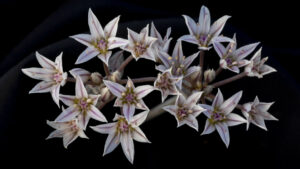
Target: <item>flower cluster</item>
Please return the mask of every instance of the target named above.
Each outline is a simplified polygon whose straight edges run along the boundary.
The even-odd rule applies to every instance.
[[[46,121],[48,125],[55,129],[46,139],[58,137],[63,139],[64,148],[78,138],[89,138],[84,134],[91,119],[104,123],[90,128],[99,133],[108,134],[104,147],[103,155],[111,153],[120,143],[127,159],[133,164],[134,158],[134,140],[139,142],[150,143],[150,142],[139,126],[149,118],[149,113],[154,113],[168,112],[176,118],[178,128],[185,124],[198,131],[199,127],[197,119],[203,113],[206,121],[202,135],[209,134],[216,130],[227,148],[230,142],[229,127],[242,124],[246,124],[247,131],[251,123],[267,131],[265,120],[278,120],[268,112],[267,112],[273,103],[260,102],[257,96],[253,102],[239,104],[243,92],[239,91],[225,101],[219,87],[242,77],[256,77],[260,78],[277,70],[265,64],[267,57],[261,58],[261,48],[254,54],[250,60],[246,58],[255,50],[259,43],[254,43],[237,48],[237,39],[235,33],[232,38],[221,35],[223,29],[230,16],[224,16],[217,20],[211,25],[210,11],[203,5],[200,10],[200,14],[197,24],[191,17],[183,15],[189,34],[181,36],[177,41],[171,55],[169,51],[171,39],[171,28],[168,28],[164,39],[152,22],[150,31],[148,26],[146,26],[138,33],[128,28],[128,39],[117,37],[117,32],[120,16],[116,17],[103,28],[94,13],[89,8],[88,17],[88,24],[91,34],[79,34],[70,37],[87,47],[78,57],[75,64],[82,64],[97,56],[103,64],[105,76],[98,72],[91,72],[81,68],[75,68],[69,71],[72,76],[63,71],[62,58],[62,53],[56,58],[54,62],[36,52],[36,58],[42,68],[28,68],[22,69],[23,73],[30,77],[41,81],[28,93],[43,93],[50,92],[54,101],[62,110],[54,121]],[[132,60],[138,62],[141,57],[156,64],[157,76],[137,78],[123,78],[124,70]],[[204,60],[204,52],[211,52],[213,47],[220,60],[218,69],[205,69]],[[160,91],[162,103],[150,110],[142,99],[155,90]],[[120,112],[116,114],[111,123],[105,116],[101,109],[113,100],[113,107],[120,107]],[[190,56],[183,55],[182,41],[198,45],[198,51]],[[75,95],[68,95],[60,94],[60,87],[64,86],[67,81],[75,84]],[[232,77],[217,82],[213,82],[223,69],[237,73]],[[124,51],[131,54],[124,60]],[[240,110],[242,115],[237,114],[235,109]],[[154,84],[142,85],[136,83],[148,83]],[[199,58],[199,63],[195,64],[195,59]],[[60,100],[66,107],[60,106]],[[217,95],[212,94],[217,89]]]

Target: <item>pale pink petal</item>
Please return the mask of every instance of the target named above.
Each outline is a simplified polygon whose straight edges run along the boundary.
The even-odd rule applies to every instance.
[[[188,107],[190,107],[196,104],[197,104],[197,103],[199,100],[203,92],[194,92],[194,93],[190,95],[187,99],[185,103]]]
[[[113,123],[109,123],[95,126],[91,126],[92,129],[97,132],[104,134],[108,134],[114,132],[116,129],[117,123],[115,122]]]
[[[207,7],[203,6],[202,5],[200,12],[199,19],[198,21],[200,25],[200,31],[201,29],[200,33],[203,34],[208,34],[210,29],[210,23],[211,25],[210,21],[211,23],[210,13]]]
[[[210,44],[218,42],[226,42],[235,43],[231,38],[223,36],[219,36],[212,38],[210,42],[208,43]]]
[[[58,106],[59,107],[60,107],[59,104],[59,100],[60,86],[61,85],[57,84],[56,85],[52,87],[51,94],[54,101]]]
[[[167,105],[169,106],[164,106],[163,109],[173,115],[176,116],[177,112],[177,106],[173,105]]]
[[[62,138],[64,133],[62,130],[56,130],[52,132],[51,132],[47,138],[45,139],[47,140],[53,138]]]
[[[133,131],[131,133],[133,139],[139,142],[146,143],[150,143],[150,142],[147,138],[143,132],[139,127],[135,127]]]
[[[186,100],[185,96],[182,95],[184,94],[179,94],[176,99],[176,104],[175,102],[176,105],[181,107],[185,105],[186,104]]]
[[[191,127],[194,128],[197,132],[198,130],[198,122],[196,118],[192,115],[189,115],[184,119],[186,124]]]
[[[146,119],[148,115],[149,111],[144,111],[132,117],[132,121],[131,119],[130,123],[135,126],[140,126]]]
[[[86,135],[83,130],[78,130],[77,133],[77,135],[81,138],[89,139]]]
[[[160,51],[159,50],[158,55],[159,59],[162,61],[166,68],[167,66],[167,68],[171,67],[172,60],[170,59],[172,59],[166,52]]]
[[[198,57],[199,53],[198,51],[197,53],[195,53],[192,55],[188,57],[186,57],[183,63],[184,67],[187,69],[195,59],[196,58]]]
[[[78,34],[70,37],[72,38],[84,45],[91,48],[94,48],[93,44],[92,46],[93,39],[92,41],[92,36],[88,34]]]
[[[59,97],[60,99],[65,105],[70,106],[75,104],[74,101],[76,97],[74,96],[68,95],[64,95],[60,94]]]
[[[243,59],[245,60],[240,60],[236,62],[238,67],[243,67],[249,64],[251,62],[248,60]]]
[[[244,92],[241,91],[235,94],[225,101],[224,102],[220,107],[220,110],[222,110],[222,112],[226,115],[230,113],[235,108],[242,96],[242,93]]]
[[[229,131],[227,125],[224,123],[217,123],[215,126],[222,140],[225,144],[228,149],[228,147],[230,142]]]
[[[137,104],[135,105],[136,107],[136,109],[146,110],[150,110],[149,109],[146,105],[142,99],[139,99]]]
[[[49,81],[53,81],[53,75],[55,72],[54,70],[41,68],[25,68],[27,69],[22,69],[22,72],[28,76],[34,79],[41,80]]]
[[[218,92],[214,99],[213,104],[212,102],[212,107],[218,107],[219,108],[223,103],[224,102],[222,93],[221,92],[219,88],[218,91]]]
[[[162,42],[163,40],[161,35],[156,28],[153,22],[151,24],[150,36],[153,37],[157,38],[159,42]]]
[[[108,51],[105,53],[99,53],[97,56],[100,60],[108,66],[109,59],[112,53],[112,51]]]
[[[140,86],[136,87],[134,91],[137,97],[137,99],[141,99],[147,95],[154,90],[154,87],[150,85],[142,85],[144,86]]]
[[[120,98],[118,98],[115,100],[114,107],[122,107],[123,105],[122,101],[123,102]]]
[[[55,120],[55,122],[64,122],[72,120],[80,113],[76,106],[74,105],[73,105],[69,107],[62,112]]]
[[[99,51],[94,48],[91,48],[89,47],[85,49],[79,56],[75,63],[76,64],[80,64],[86,62],[90,60],[99,54]]]
[[[116,17],[107,24],[104,28],[104,33],[107,38],[110,37],[115,37],[117,33],[118,25],[120,17],[121,16],[118,16]]]
[[[258,43],[254,43],[247,45],[244,46],[236,50],[236,51],[232,54],[236,56],[238,60],[240,60],[246,57],[252,52],[253,52],[256,47],[258,46],[259,42]]]
[[[66,122],[60,122],[48,121],[47,119],[47,124],[53,128],[57,130],[63,130],[71,127],[70,123]]]
[[[120,135],[112,131],[108,136],[105,143],[103,156],[110,153],[119,145],[120,141]]]
[[[87,98],[88,96],[86,89],[80,77],[78,75],[76,78],[76,83],[75,88],[76,98]]]
[[[135,32],[128,28],[127,27],[128,31],[128,40],[131,42],[138,42],[139,38],[139,34]]]
[[[273,67],[266,65],[264,65],[260,67],[260,71],[262,76],[263,76],[270,73],[275,72],[276,72],[276,68],[275,70]]]
[[[197,44],[198,46],[199,42],[194,35],[185,35],[181,36],[178,40],[188,42],[193,44]]]
[[[172,55],[173,59],[181,61],[182,59],[183,61],[183,56],[182,45],[181,41],[177,41],[177,42],[174,48]]]
[[[41,55],[40,53],[36,52],[36,57],[39,63],[43,68],[50,69],[55,69],[55,63],[52,61]]]
[[[232,113],[229,114],[225,117],[227,118],[226,122],[228,126],[235,126],[243,123],[247,123],[247,120],[246,120],[240,116],[236,114]]]
[[[93,105],[96,105],[98,100],[101,95],[100,94],[96,95],[91,94],[90,93],[89,98],[92,99],[93,103]]]
[[[220,18],[216,21],[215,21],[211,27],[209,34],[213,37],[217,37],[221,32],[226,22],[226,21],[231,17],[226,15]]]
[[[189,67],[187,71],[184,75],[184,77],[186,77],[194,73],[195,72],[200,71],[201,70],[200,66],[191,66],[190,69]]]
[[[92,37],[92,38],[96,39],[103,38],[105,37],[103,29],[97,18],[94,14],[91,9],[89,9],[88,18],[88,23]]]
[[[215,126],[209,122],[209,121],[207,118],[205,125],[205,127],[202,133],[200,134],[203,135],[209,134],[215,131]]]
[[[134,146],[132,138],[130,133],[123,133],[120,135],[120,139],[123,151],[128,160],[132,163],[133,163],[134,157]]]
[[[56,57],[55,61],[56,67],[55,65],[56,69],[57,69],[62,72],[63,72],[62,59],[63,52],[62,51],[59,55],[59,56]]]
[[[123,111],[124,117],[125,117],[127,121],[131,121],[132,117],[134,114],[135,110],[135,106],[131,104],[124,104],[122,109]]]
[[[85,112],[81,112],[81,114],[79,114],[77,118],[78,120],[78,125],[79,125],[81,129],[86,130],[87,125],[90,119],[90,118],[89,114]]]
[[[83,82],[87,82],[89,79],[91,75],[92,74],[88,71],[81,68],[75,68],[69,71],[71,75],[75,78],[77,77],[75,76],[80,76],[80,78],[81,78]]]
[[[264,118],[262,116],[256,115],[257,116],[252,116],[252,121],[251,122],[257,126],[267,131],[266,124],[265,126]]]
[[[213,44],[214,48],[218,55],[221,59],[225,56],[226,52],[226,50],[224,46],[220,43],[218,42],[214,42]]]
[[[47,82],[48,81],[42,81],[40,82],[32,88],[29,92],[29,94],[34,93],[43,93],[50,92],[52,89],[53,85],[55,85],[55,83],[51,81]]]
[[[63,143],[65,148],[67,148],[69,144],[71,144],[75,139],[76,141],[76,139],[78,136],[76,132],[69,132],[65,134],[64,133],[63,139]]]
[[[185,20],[185,22],[188,28],[190,34],[192,35],[196,35],[197,29],[197,25],[194,20],[190,17],[186,15],[183,15],[183,16]]]
[[[88,115],[92,118],[99,121],[103,122],[107,122],[106,118],[105,117],[99,110],[99,108],[98,110],[95,106],[91,106],[89,112],[88,110]]]
[[[125,87],[124,87],[121,85],[117,83],[106,80],[103,81],[107,88],[108,87],[111,93],[112,92],[115,96],[120,97],[122,97],[122,92],[124,92],[126,90]]]
[[[207,118],[211,118],[212,113],[214,109],[215,108],[209,105],[203,104],[198,104],[199,106],[205,109],[205,111],[203,111],[203,113]]]
[[[112,37],[108,39],[108,49],[112,49],[125,46],[130,42],[128,40],[116,37]]]
[[[126,82],[126,88],[131,88],[135,89],[134,83],[132,81],[128,76],[127,84]]]
[[[197,117],[199,115],[203,112],[207,110],[205,109],[199,105],[194,105],[192,109],[193,111],[193,116]]]

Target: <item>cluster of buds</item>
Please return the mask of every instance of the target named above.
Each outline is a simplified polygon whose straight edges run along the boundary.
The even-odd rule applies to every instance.
[[[220,34],[230,16],[224,16],[217,20],[211,25],[210,11],[203,5],[200,10],[200,14],[197,24],[191,17],[183,15],[189,34],[182,36],[178,39],[171,55],[169,53],[171,28],[168,29],[164,39],[152,23],[150,32],[148,24],[138,33],[128,28],[128,39],[117,37],[117,30],[120,17],[116,17],[103,28],[90,8],[88,15],[88,23],[91,34],[79,34],[70,37],[88,47],[79,55],[75,64],[82,64],[97,56],[103,63],[104,75],[97,72],[90,72],[81,68],[75,68],[69,71],[72,76],[68,77],[68,73],[63,71],[62,62],[62,53],[56,58],[54,62],[36,52],[36,57],[42,68],[28,68],[22,69],[23,73],[32,78],[42,81],[35,86],[29,93],[45,93],[50,92],[54,101],[62,111],[54,121],[47,121],[48,125],[55,129],[48,138],[62,137],[65,148],[77,138],[89,138],[85,135],[90,118],[106,124],[89,127],[97,132],[108,135],[104,148],[103,156],[110,153],[121,143],[124,154],[132,164],[134,160],[134,145],[133,140],[145,143],[150,143],[140,126],[155,109],[161,112],[168,112],[174,116],[177,121],[179,127],[185,124],[198,131],[199,126],[197,119],[200,114],[204,114],[207,119],[201,135],[213,133],[216,129],[227,148],[229,145],[230,139],[228,127],[246,123],[247,131],[250,123],[266,130],[265,120],[278,120],[267,111],[273,103],[260,102],[257,96],[253,102],[239,104],[243,92],[239,91],[225,101],[219,87],[242,77],[256,77],[261,78],[265,75],[277,70],[265,64],[267,57],[261,59],[261,48],[256,52],[250,60],[246,59],[260,43],[246,45],[237,49],[236,34],[231,39]],[[137,61],[142,58],[157,64],[155,68],[159,73],[155,77],[129,78],[123,78],[124,69],[133,60]],[[212,69],[204,69],[204,52],[211,52],[213,47],[220,59],[219,66],[216,70]],[[150,109],[142,99],[155,90],[161,91],[162,104],[157,105],[154,109]],[[120,113],[116,113],[110,124],[101,110],[105,105],[114,100],[114,107],[120,107]],[[183,55],[182,41],[198,45],[199,51],[189,56]],[[60,87],[64,86],[67,81],[75,83],[75,96],[60,94]],[[223,69],[237,73],[232,77],[217,82],[213,82]],[[175,100],[175,104],[166,105],[168,98]],[[139,83],[145,83],[148,82],[154,85],[135,85]],[[241,110],[241,115],[232,112],[236,109]],[[124,60],[124,51],[131,54]],[[60,105],[60,101],[67,106],[66,110]],[[121,49],[113,54],[111,49]],[[195,59],[199,57],[199,63],[195,64]],[[217,95],[212,94],[217,88]],[[226,48],[223,43],[228,43]],[[244,71],[239,70],[244,67]]]

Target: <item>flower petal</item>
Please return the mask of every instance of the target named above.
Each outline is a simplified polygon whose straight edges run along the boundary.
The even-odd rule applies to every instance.
[[[54,130],[54,131],[50,133],[48,137],[47,136],[46,140],[53,138],[62,138],[64,134],[65,133],[61,130]]]
[[[85,112],[81,112],[83,113],[79,114],[77,118],[78,118],[78,124],[81,129],[86,130],[87,125],[90,119],[90,116]]]
[[[162,42],[163,40],[161,35],[156,28],[153,22],[151,22],[151,25],[150,36],[153,37],[157,38],[159,42]]]
[[[64,122],[72,120],[80,113],[75,105],[73,105],[69,107],[62,112],[55,120],[55,122]]]
[[[247,123],[247,120],[246,120],[240,116],[236,114],[232,113],[229,114],[225,117],[227,118],[226,122],[228,126],[235,126],[243,123]]]
[[[78,75],[76,78],[76,83],[75,88],[76,98],[87,98],[88,96],[86,89],[80,77]]]
[[[108,66],[111,73],[112,72],[113,72],[117,70],[120,66],[124,60],[123,51],[119,51],[115,53],[110,57]]]
[[[27,69],[22,69],[22,72],[28,76],[34,79],[41,80],[49,81],[53,81],[53,75],[55,72],[54,70],[42,68],[25,68]]]
[[[193,44],[197,44],[198,46],[199,42],[194,35],[185,35],[181,36],[178,40],[188,42]]]
[[[244,46],[236,50],[233,54],[236,56],[238,60],[240,60],[246,57],[252,52],[253,52],[256,47],[258,46],[259,42],[258,43],[254,43],[247,45]]]
[[[226,52],[226,50],[224,46],[220,43],[218,42],[214,42],[213,44],[214,48],[218,55],[221,59],[225,56]]]
[[[135,127],[132,133],[131,134],[133,139],[139,142],[146,143],[150,143],[150,142],[147,138],[143,132],[139,127]]]
[[[257,116],[252,116],[252,121],[251,122],[257,126],[267,131],[266,124],[265,126],[264,118],[262,116],[256,115]]]
[[[36,57],[39,63],[43,68],[50,69],[55,69],[55,63],[52,61],[43,56],[39,53],[36,51]]]
[[[171,62],[172,62],[170,58],[171,58],[166,52],[160,51],[159,50],[158,55],[159,59],[162,61],[166,68],[167,66],[167,68],[171,67]]]
[[[57,69],[62,72],[63,72],[62,59],[63,52],[62,51],[59,55],[59,56],[56,57],[55,62],[56,66],[55,64],[56,69]]]
[[[97,132],[104,134],[108,134],[113,132],[117,129],[116,128],[117,123],[115,122],[113,123],[109,123],[95,126],[91,126],[92,129]]]
[[[120,135],[120,139],[123,151],[128,160],[132,163],[133,163],[134,157],[134,146],[132,138],[130,133],[123,133]]]
[[[204,135],[212,133],[214,130],[215,132],[215,126],[209,122],[209,121],[207,118],[205,125],[205,127],[202,133],[200,134],[203,135]]]
[[[68,95],[64,95],[60,94],[59,97],[60,99],[65,105],[70,106],[75,104],[74,101],[76,97],[74,96]]]
[[[196,35],[197,31],[197,25],[194,20],[190,17],[186,15],[183,15],[183,16],[185,20],[185,22],[188,28],[190,34],[192,35]]]
[[[97,56],[100,60],[108,66],[109,59],[112,53],[112,51],[108,51],[105,53],[99,53]]]
[[[201,8],[199,17],[199,21],[198,21],[200,25],[200,33],[203,34],[208,34],[210,29],[210,23],[211,25],[210,21],[211,23],[210,13],[208,9],[208,8],[203,5]]]
[[[130,42],[128,40],[116,37],[112,37],[108,39],[108,49],[112,49],[125,46]]]
[[[112,20],[104,27],[104,31],[106,38],[111,37],[115,37],[117,32],[119,20],[120,18],[120,16],[115,17],[113,20]]]
[[[49,82],[45,81],[42,81],[40,82],[32,88],[29,92],[29,94],[34,93],[44,93],[49,92],[51,91],[54,84],[54,82],[50,81]]]
[[[76,140],[78,136],[76,132],[70,132],[72,131],[69,132],[65,134],[64,133],[63,139],[63,143],[65,148],[67,148],[69,144],[70,144],[75,140]]]
[[[59,107],[60,107],[59,102],[59,96],[60,90],[60,86],[61,85],[57,84],[56,85],[52,87],[51,94],[54,101],[58,106]]]
[[[184,119],[186,124],[191,127],[195,129],[197,132],[198,130],[198,122],[196,118],[192,115],[191,114],[189,115]]]
[[[113,131],[108,135],[108,136],[105,143],[103,156],[110,153],[119,145],[120,141],[120,135]]]
[[[230,140],[228,127],[227,127],[226,123],[217,123],[215,126],[222,140],[225,144],[227,148],[228,148]]]
[[[202,70],[201,69],[201,67],[199,66],[190,66],[192,67],[188,68],[187,72],[185,73],[184,77],[187,77],[195,72]]]
[[[122,98],[122,92],[124,92],[126,90],[125,87],[124,87],[121,85],[117,83],[106,80],[103,81],[107,88],[108,87],[110,91],[111,92],[116,96],[120,98],[121,96]]]
[[[124,117],[125,117],[127,121],[131,121],[132,117],[134,114],[135,110],[135,106],[131,104],[124,104],[122,109],[123,111]]]
[[[139,38],[139,34],[135,32],[128,28],[127,27],[128,33],[128,40],[131,42],[138,42]]]
[[[169,106],[164,106],[163,109],[164,110],[175,116],[176,116],[177,112],[177,106],[175,105],[167,105]]]
[[[266,65],[262,65],[260,68],[261,75],[263,76],[270,73],[275,72],[276,72],[276,68],[275,70],[273,67]]]
[[[141,99],[147,95],[154,90],[154,87],[150,85],[145,85],[141,86],[138,86],[137,89],[136,87],[134,91],[137,97],[137,99]]]
[[[195,59],[196,58],[198,57],[199,53],[199,52],[195,53],[194,54],[190,56],[185,58],[183,62],[185,68],[187,69]]]
[[[79,34],[71,36],[70,37],[84,45],[91,48],[94,48],[93,44],[92,46],[93,39],[92,41],[92,36],[88,34]]]
[[[185,103],[188,107],[191,107],[195,105],[195,103],[196,105],[201,96],[203,92],[194,92],[194,93],[190,95],[187,99]]]
[[[231,16],[228,16],[226,15],[220,18],[216,21],[215,21],[211,27],[209,34],[213,37],[217,37],[221,32],[226,22]]]
[[[241,91],[237,93],[232,96],[223,103],[220,107],[220,108],[223,112],[226,115],[230,113],[235,108],[242,96],[242,93],[244,92]]]
[[[100,38],[104,38],[105,37],[103,29],[97,18],[94,14],[91,9],[89,9],[88,18],[88,23],[92,37],[92,38],[96,39]]]
[[[133,117],[131,121],[129,122],[133,125],[136,126],[140,126],[146,119],[148,115],[149,111],[144,111],[134,116]]]
[[[76,78],[76,76],[80,76],[80,78],[81,78],[83,82],[87,82],[89,79],[91,75],[92,74],[88,71],[81,68],[75,68],[69,71],[74,78]]]
[[[184,60],[183,59],[183,56],[182,45],[181,41],[177,41],[172,54],[173,59],[180,61]]]
[[[99,108],[98,110],[95,106],[91,106],[89,112],[88,110],[88,115],[92,118],[99,121],[103,122],[107,122],[106,118],[105,117],[99,110]]]
[[[90,60],[99,54],[99,51],[94,48],[91,48],[89,47],[85,49],[79,56],[75,63],[76,64],[80,64],[86,62]]]
[[[218,92],[215,98],[214,99],[213,104],[212,102],[212,107],[218,107],[218,108],[222,105],[224,101],[223,96],[220,89],[218,89]]]

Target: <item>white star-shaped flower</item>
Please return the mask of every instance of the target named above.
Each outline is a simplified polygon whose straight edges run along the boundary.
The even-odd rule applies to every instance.
[[[104,115],[100,112],[98,108],[96,107],[95,106],[100,95],[88,95],[87,91],[86,90],[80,77],[78,75],[76,79],[75,91],[76,95],[75,96],[65,95],[60,95],[60,99],[65,105],[70,106],[62,112],[55,120],[55,122],[66,122],[72,120],[76,118],[78,119],[78,122],[81,127],[81,128],[85,130],[90,118],[103,122],[107,122],[107,121]]]
[[[63,72],[62,61],[62,53],[58,56],[56,57],[55,62],[52,61],[43,56],[37,52],[36,53],[36,57],[39,63],[42,67],[43,68],[30,68],[22,69],[22,72],[33,79],[41,80],[43,81],[39,83],[28,93],[44,93],[51,92],[52,97],[55,103],[59,106],[59,98],[60,86],[64,86],[66,82],[67,77],[67,73]]]
[[[243,107],[242,112],[248,121],[247,126],[247,131],[249,128],[249,124],[252,123],[257,126],[265,130],[267,130],[264,120],[273,120],[277,121],[278,119],[273,116],[268,112],[269,108],[273,105],[274,102],[269,103],[261,102],[259,100],[257,96],[254,101],[249,103],[244,104]]]
[[[118,107],[122,107],[122,111],[125,117],[128,121],[130,121],[135,112],[135,108],[145,110],[149,110],[142,99],[144,97],[154,90],[154,86],[148,85],[138,86],[136,89],[131,79],[129,77],[127,82],[126,87],[123,86],[117,83],[110,81],[104,80],[104,84],[106,85],[111,92],[113,94],[117,97],[116,102],[115,100],[114,106]]]
[[[171,114],[176,118],[178,126],[176,127],[179,127],[183,125],[184,124],[186,124],[191,127],[198,131],[198,122],[196,118],[201,112],[205,111],[205,109],[198,105],[197,104],[197,103],[200,98],[202,94],[202,92],[196,92],[192,94],[187,98],[186,98],[182,95],[178,95],[175,105],[171,105],[163,107],[163,109]]]
[[[223,96],[220,90],[218,88],[218,92],[211,106],[204,104],[200,104],[200,105],[207,110],[203,112],[207,117],[205,128],[201,135],[207,134],[211,133],[217,129],[218,132],[223,142],[224,142],[227,148],[229,145],[230,140],[228,127],[238,125],[243,123],[247,123],[247,120],[236,114],[232,113],[231,113],[238,103],[242,95],[242,91],[239,92],[235,94],[231,97],[225,101],[223,100]]]
[[[105,144],[103,156],[110,153],[121,143],[122,148],[125,155],[130,162],[133,163],[134,157],[134,147],[133,140],[140,142],[146,143],[150,143],[150,142],[142,131],[139,126],[144,122],[148,114],[148,110],[138,114],[132,117],[131,121],[127,121],[123,116],[116,114],[113,120],[117,122],[100,125],[92,127],[91,128],[97,132],[104,134],[108,134]]]
[[[236,73],[238,73],[240,72],[239,68],[249,64],[249,61],[245,59],[244,58],[248,56],[257,46],[260,43],[254,43],[247,45],[244,46],[237,49],[236,48],[237,46],[235,33],[233,39],[234,42],[230,42],[226,48],[220,43],[218,42],[214,42],[213,44],[214,48],[219,56],[220,58],[220,67],[224,68],[222,69],[227,69]]]
[[[70,37],[81,43],[87,46],[86,50],[81,53],[77,60],[75,64],[78,64],[86,62],[96,56],[100,59],[108,66],[108,62],[112,52],[109,50],[119,47],[125,46],[128,42],[127,40],[120,38],[116,37],[117,29],[118,28],[119,16],[115,18],[106,25],[103,29],[100,23],[97,18],[94,14],[91,9],[89,9],[88,18],[88,23],[90,30],[91,35],[87,34],[80,34],[72,36]]]
[[[180,40],[195,44],[197,44],[199,49],[202,50],[208,50],[212,47],[209,46],[214,42],[233,42],[230,38],[222,36],[220,36],[220,34],[226,22],[226,21],[231,17],[226,15],[222,17],[216,21],[211,25],[211,22],[210,13],[207,7],[203,6],[202,5],[200,12],[199,18],[197,24],[191,17],[184,15],[183,16],[184,18],[190,34],[188,35],[184,35],[178,39]]]

